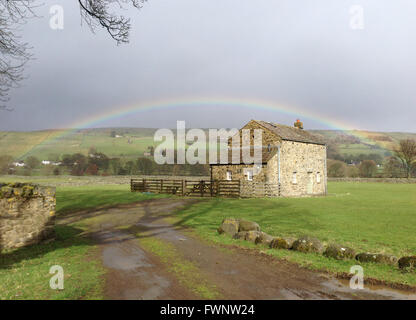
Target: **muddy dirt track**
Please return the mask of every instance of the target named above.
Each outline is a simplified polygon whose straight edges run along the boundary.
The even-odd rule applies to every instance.
[[[252,250],[235,247],[225,247],[205,242],[183,228],[180,223],[167,223],[175,210],[187,205],[191,205],[193,200],[160,199],[146,201],[132,205],[125,205],[114,208],[73,214],[65,217],[60,223],[69,223],[82,220],[90,226],[91,234],[99,245],[102,262],[107,269],[105,294],[108,299],[198,299],[202,298],[192,289],[184,285],[159,257],[145,250],[140,243],[140,238],[154,238],[162,241],[179,252],[180,258],[197,267],[199,276],[214,287],[218,298],[227,299],[401,299],[416,299],[416,295],[385,288],[353,290],[333,277],[299,267],[294,264],[263,254],[258,250]]]

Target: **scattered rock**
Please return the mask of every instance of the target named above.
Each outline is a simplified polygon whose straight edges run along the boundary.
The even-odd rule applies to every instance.
[[[293,242],[292,249],[298,251],[307,253],[308,252],[322,253],[324,249],[324,248],[322,244],[318,239],[311,237],[307,236],[305,236]]]
[[[377,262],[377,254],[371,253],[360,253],[356,255],[356,260],[357,260],[361,262]]]
[[[255,243],[258,244],[262,244],[267,245],[269,246],[272,241],[273,241],[274,237],[263,232],[261,232],[259,237],[256,239]]]
[[[356,256],[356,260],[363,262],[383,263],[384,264],[395,265],[397,262],[397,257],[396,257],[392,255],[381,254],[369,253],[361,253]]]
[[[246,236],[248,232],[246,231],[241,231],[237,233],[233,236],[234,239],[238,239],[245,240],[246,238]]]
[[[270,244],[271,249],[272,248],[291,249],[295,240],[294,238],[280,237],[276,237],[278,238],[274,238]]]
[[[416,270],[416,256],[407,256],[399,259],[398,262],[399,268],[403,270],[412,271]]]
[[[376,261],[378,263],[380,263],[392,265],[396,265],[398,261],[398,259],[396,256],[384,254],[377,254]]]
[[[221,226],[217,229],[220,234],[224,233],[228,235],[233,236],[239,231],[239,220],[231,218],[225,218],[222,222]]]
[[[250,241],[256,243],[257,238],[261,236],[261,232],[259,231],[247,231],[245,238],[245,240]]]
[[[255,222],[245,220],[241,219],[240,221],[239,219],[239,230],[237,231],[260,231],[260,229],[259,225]]]
[[[327,248],[324,253],[325,256],[339,260],[348,259],[354,259],[356,255],[356,252],[351,248],[346,247],[335,244],[330,244]]]

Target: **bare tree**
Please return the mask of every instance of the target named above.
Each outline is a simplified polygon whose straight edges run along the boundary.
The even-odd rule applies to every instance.
[[[8,95],[9,90],[17,85],[23,78],[22,74],[25,63],[30,59],[30,55],[28,52],[28,45],[21,40],[16,33],[19,25],[24,23],[26,19],[33,15],[32,6],[29,0],[15,1],[2,0],[0,3],[0,64],[0,109],[6,109],[6,102],[9,100]]]
[[[359,173],[360,177],[370,178],[375,176],[377,172],[377,166],[374,160],[363,160],[359,166]]]
[[[123,8],[122,3],[130,3],[134,8],[140,9],[146,0],[78,0],[80,6],[82,19],[89,25],[93,32],[97,26],[103,27],[118,44],[123,43],[127,43],[129,39],[129,32],[131,27],[130,20],[122,16],[118,16],[110,11],[110,5],[116,5],[120,8]]]
[[[36,0],[0,0],[0,110],[9,110],[6,105],[9,98],[8,94],[10,89],[18,86],[21,81],[24,77],[23,73],[25,64],[29,61],[32,56],[30,52],[28,44],[21,39],[18,34],[19,28],[22,24],[26,23],[29,18],[36,17],[34,10],[37,7]],[[118,44],[129,42],[129,32],[131,27],[130,20],[113,12],[112,7],[123,8],[123,4],[127,4],[139,9],[146,0],[74,0],[79,2],[81,14],[81,18],[90,28],[94,32],[97,27],[103,27]]]
[[[408,139],[404,140],[399,141],[399,146],[394,150],[396,157],[400,159],[406,171],[407,177],[408,178],[410,178],[412,168],[416,163],[416,140]]]

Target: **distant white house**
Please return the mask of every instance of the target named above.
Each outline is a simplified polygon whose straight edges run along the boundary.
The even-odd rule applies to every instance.
[[[57,166],[61,165],[61,162],[55,162],[47,160],[43,160],[41,161],[42,165],[50,165]]]
[[[16,167],[24,167],[25,165],[23,161],[18,161],[20,162],[13,162],[13,165]]]

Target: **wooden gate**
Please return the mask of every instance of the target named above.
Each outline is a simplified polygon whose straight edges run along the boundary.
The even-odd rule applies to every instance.
[[[158,193],[173,194],[177,194],[181,195],[183,192],[183,185],[182,180],[178,180],[156,179],[131,179],[131,191]]]
[[[172,194],[195,197],[240,197],[240,181],[228,180],[214,180],[216,181],[205,180],[196,181],[186,180],[151,179],[131,179],[131,192],[148,192],[155,193]]]
[[[215,182],[217,182],[216,189],[216,195],[222,197],[240,197],[240,181],[238,180],[219,180]]]

